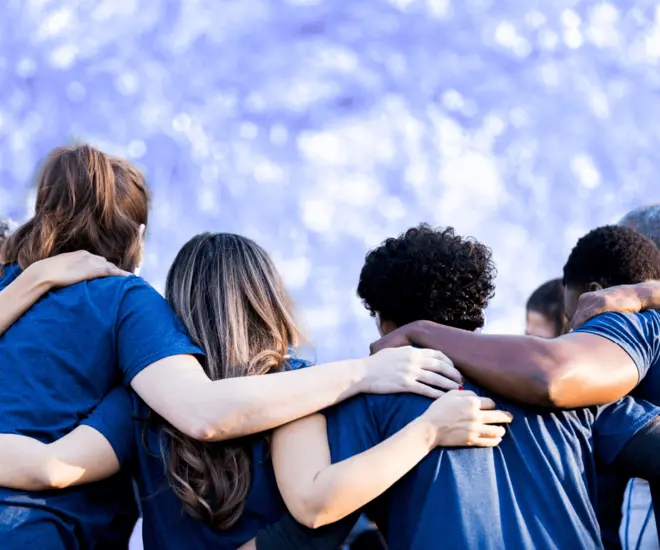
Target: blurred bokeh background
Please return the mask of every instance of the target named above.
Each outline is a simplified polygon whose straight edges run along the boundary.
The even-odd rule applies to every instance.
[[[614,221],[632,207],[660,200],[660,9],[655,2],[436,0],[5,0],[0,8],[0,211],[21,222],[29,215],[35,168],[52,146],[81,139],[133,160],[145,169],[154,196],[146,262],[142,274],[161,291],[168,266],[181,245],[194,234],[205,230],[239,232],[255,239],[272,253],[284,275],[321,361],[365,353],[377,330],[354,293],[366,250],[421,221],[454,227],[492,246],[499,271],[497,295],[488,314],[488,331],[522,332],[525,299],[538,284],[560,274],[564,260],[579,236],[595,226]]]

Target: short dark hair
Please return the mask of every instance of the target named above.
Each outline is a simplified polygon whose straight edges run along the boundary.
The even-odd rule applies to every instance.
[[[573,249],[564,267],[563,283],[567,286],[584,287],[595,281],[605,288],[625,284],[635,284],[649,280],[660,279],[660,251],[652,241],[636,231],[627,227],[610,225],[597,228],[581,238]]]
[[[425,223],[407,231],[398,237],[387,239],[382,245],[368,253],[361,272],[357,292],[372,315],[379,314],[382,319],[391,321],[399,326],[418,320],[428,320],[454,327],[472,330],[482,327],[485,321],[484,311],[494,294],[494,280],[496,273],[491,250],[474,239],[457,236],[452,227],[435,230]]]
[[[547,318],[556,327],[556,334],[562,334],[565,330],[564,301],[564,292],[562,279],[553,279],[543,284],[534,291],[529,298],[526,304],[526,310],[537,312]]]

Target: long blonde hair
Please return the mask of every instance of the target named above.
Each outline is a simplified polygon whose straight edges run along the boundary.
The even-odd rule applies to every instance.
[[[287,369],[286,358],[289,348],[299,344],[301,335],[293,316],[292,302],[275,267],[266,252],[252,240],[233,234],[215,234],[205,233],[192,238],[179,252],[168,274],[165,296],[184,324],[194,342],[205,352],[204,370],[211,380],[266,374]],[[164,429],[169,438],[168,475],[171,487],[182,502],[186,511],[217,529],[228,529],[240,519],[251,484],[251,469],[248,438],[216,443],[205,443],[193,440],[165,422]]]

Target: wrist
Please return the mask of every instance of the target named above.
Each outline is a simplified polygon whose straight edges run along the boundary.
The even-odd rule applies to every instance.
[[[21,276],[25,279],[26,291],[40,295],[42,295],[49,291],[53,288],[53,284],[49,277],[46,274],[39,264],[41,262],[37,262],[27,267],[23,272]]]
[[[637,297],[640,303],[640,311],[657,308],[660,304],[660,282],[646,282],[636,285]]]
[[[349,361],[347,367],[351,390],[351,395],[356,395],[362,393],[369,393],[371,386],[372,388],[373,378],[372,362],[370,361],[370,357],[363,358]]]
[[[411,422],[411,425],[417,432],[423,447],[429,451],[429,452],[437,446],[438,446],[439,436],[439,429],[431,420],[426,417],[426,413]]]

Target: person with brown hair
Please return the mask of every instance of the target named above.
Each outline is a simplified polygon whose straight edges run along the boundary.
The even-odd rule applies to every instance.
[[[284,373],[286,347],[295,343],[297,334],[290,316],[274,317],[264,310],[263,296],[280,300],[278,307],[289,306],[279,289],[262,282],[258,293],[239,286],[242,294],[222,310],[216,286],[201,284],[208,270],[184,270],[167,294],[185,327],[165,300],[142,279],[132,276],[98,278],[64,288],[37,266],[41,261],[81,249],[105,259],[94,265],[104,276],[137,269],[141,261],[143,235],[148,215],[148,192],[141,174],[124,160],[110,157],[87,145],[55,149],[46,161],[38,180],[35,216],[8,239],[3,248],[4,273],[0,279],[0,327],[10,325],[0,342],[0,413],[6,440],[29,435],[42,445],[68,441],[66,435],[88,434],[96,443],[82,447],[83,455],[74,460],[66,450],[60,460],[49,461],[36,480],[52,487],[88,483],[75,488],[35,495],[34,490],[0,489],[0,533],[7,547],[71,548],[121,544],[127,533],[115,524],[118,510],[129,509],[131,486],[123,474],[99,482],[130,460],[132,452],[121,423],[114,420],[132,409],[126,393],[116,389],[118,384],[134,389],[141,407],[149,407],[154,423],[161,419],[170,462],[165,473],[174,491],[164,494],[213,527],[226,527],[238,520],[247,493],[245,451],[240,444],[212,444],[263,432],[319,410],[361,392],[384,393],[408,391],[437,398],[443,389],[457,388],[461,377],[441,353],[411,348]],[[254,340],[239,340],[229,325],[199,315],[209,309],[227,317],[244,332],[258,318],[266,321]],[[27,466],[38,454],[21,453],[17,442],[1,447]],[[171,525],[156,524],[153,529],[168,537]],[[90,456],[99,469],[78,466]],[[270,376],[245,376],[274,371]],[[213,466],[218,459],[224,468]],[[38,300],[31,308],[28,300]]]
[[[0,485],[35,490],[92,482],[117,472],[119,464],[102,436],[108,433],[101,428],[112,423],[114,433],[124,433],[124,443],[116,448],[130,447],[133,460],[144,512],[143,535],[146,548],[236,548],[285,514],[285,508],[278,491],[269,458],[268,434],[219,443],[196,441],[150,411],[141,398],[116,389],[92,412],[89,422],[49,445],[17,435],[0,436]],[[232,234],[204,234],[193,238],[179,252],[168,274],[165,295],[191,335],[205,353],[204,370],[213,381],[273,373],[304,367],[303,363],[290,355],[301,337],[292,313],[292,303],[274,266],[265,251],[251,240]],[[330,467],[322,476],[328,487],[342,486],[342,479],[354,480],[353,471],[363,471],[383,453],[401,459],[414,449],[442,444],[461,445],[496,445],[500,439],[470,440],[472,431],[490,422],[482,415],[489,414],[501,422],[509,419],[496,411],[481,411],[492,406],[490,400],[478,400],[476,410],[470,392],[455,392],[438,400],[425,415],[370,456],[353,458],[340,466]],[[364,487],[354,489],[368,493],[392,485],[402,474],[375,471],[370,480],[362,476]],[[317,548],[336,548],[341,541],[320,531],[308,533]],[[331,498],[342,499],[336,491],[330,491]],[[505,429],[494,427],[500,437]]]

